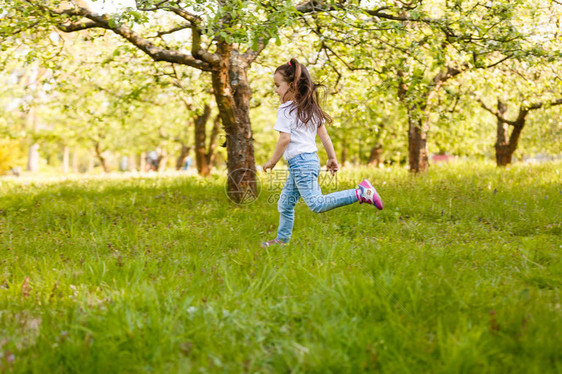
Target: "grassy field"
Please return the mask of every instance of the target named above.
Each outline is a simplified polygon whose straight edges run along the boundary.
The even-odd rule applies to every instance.
[[[223,177],[206,180],[192,176],[70,180],[55,183],[0,181],[0,372],[71,373],[156,372],[270,373],[283,372],[351,373],[366,372],[407,373],[542,373],[562,371],[562,241],[561,236],[562,162],[538,165],[516,165],[502,171],[489,164],[459,163],[445,167],[434,166],[423,176],[412,176],[402,169],[352,169],[339,174],[338,189],[348,188],[368,176],[384,198],[385,210],[356,204],[318,215],[311,212],[301,201],[297,207],[294,237],[289,245],[262,251],[259,241],[274,238],[277,226],[276,186],[263,179],[261,196],[255,203],[239,207],[225,198]]]

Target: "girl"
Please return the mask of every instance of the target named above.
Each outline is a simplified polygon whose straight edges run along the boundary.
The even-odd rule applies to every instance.
[[[320,166],[315,139],[318,135],[328,155],[327,168],[334,175],[339,168],[332,143],[326,129],[325,122],[331,123],[332,119],[319,105],[318,89],[320,85],[314,83],[306,67],[293,58],[289,62],[278,67],[274,74],[275,91],[280,97],[281,105],[278,110],[276,123],[274,129],[279,132],[279,139],[271,159],[263,165],[263,171],[272,170],[282,156],[288,161],[289,175],[281,193],[278,203],[278,209],[280,216],[277,238],[262,243],[263,248],[288,242],[292,234],[294,219],[294,207],[301,196],[309,208],[314,212],[319,213],[356,202],[372,204],[380,210],[384,209],[379,195],[367,178],[359,184],[357,189],[350,189],[323,196],[317,180],[320,170]]]

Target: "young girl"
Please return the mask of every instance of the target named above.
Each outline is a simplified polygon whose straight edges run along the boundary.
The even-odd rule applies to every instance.
[[[289,62],[278,67],[274,75],[275,90],[282,103],[278,110],[276,123],[274,129],[279,132],[279,139],[271,159],[263,165],[263,171],[272,170],[282,156],[288,161],[289,175],[281,193],[278,203],[278,209],[280,216],[277,238],[262,243],[262,247],[266,248],[272,245],[287,243],[291,237],[294,220],[294,207],[301,196],[309,208],[314,212],[319,213],[357,202],[370,204],[382,211],[383,205],[379,195],[370,182],[366,179],[359,183],[358,188],[341,191],[323,196],[317,180],[320,170],[320,166],[315,139],[318,135],[328,155],[327,168],[333,175],[339,168],[332,143],[326,129],[325,122],[331,123],[331,117],[320,108],[317,89],[321,86],[314,83],[306,67],[293,58]]]

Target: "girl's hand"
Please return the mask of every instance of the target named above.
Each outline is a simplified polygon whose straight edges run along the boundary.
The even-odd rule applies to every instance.
[[[262,167],[264,172],[267,172],[268,169],[271,170],[275,167],[276,163],[274,163],[270,160],[268,160]]]
[[[339,169],[339,166],[336,159],[328,159],[326,168],[330,171],[333,176]]]

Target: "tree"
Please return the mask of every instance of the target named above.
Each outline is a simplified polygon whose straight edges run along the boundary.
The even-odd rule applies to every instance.
[[[47,88],[42,83],[49,73],[47,69],[35,62],[26,63],[28,50],[24,48],[11,47],[5,49],[14,55],[9,63],[4,63],[4,74],[1,79],[3,89],[0,93],[0,112],[5,112],[3,116],[5,123],[0,124],[0,133],[9,138],[18,138],[23,140],[27,147],[27,162],[26,169],[31,172],[37,172],[39,168],[39,153],[40,145],[39,141],[40,133],[45,127],[45,123],[41,121],[41,114],[42,106],[47,99]],[[17,98],[12,96],[16,94]]]
[[[537,43],[530,43],[529,36],[522,31],[526,28],[525,22],[543,13],[535,9],[541,0],[530,2],[517,1],[513,2],[501,1],[482,3],[475,1],[460,2],[410,1],[385,1],[377,3],[377,8],[356,7],[354,16],[347,16],[345,21],[334,26],[331,15],[320,15],[314,19],[316,27],[310,27],[316,32],[323,48],[334,61],[340,61],[348,69],[354,71],[370,71],[382,78],[382,87],[392,87],[407,113],[408,125],[408,147],[410,170],[414,172],[424,171],[428,165],[427,137],[430,128],[431,116],[442,89],[450,81],[468,71],[490,68],[501,64],[510,59],[521,59],[541,51]]]
[[[42,124],[41,132],[30,129],[25,133],[33,137],[35,143],[62,145],[63,169],[68,169],[69,149],[89,148],[106,171],[111,169],[106,156],[117,153],[129,155],[157,148],[165,150],[177,143],[181,145],[179,161],[182,167],[188,146],[195,139],[188,130],[195,128],[196,133],[202,129],[204,138],[206,121],[199,121],[199,111],[204,112],[204,101],[209,101],[209,91],[203,89],[209,80],[177,65],[158,66],[133,46],[117,43],[110,33],[101,30],[93,39],[85,32],[69,34],[52,31],[48,39],[51,49],[57,51],[55,60],[48,56],[35,54],[32,48],[8,48],[10,59],[4,59],[6,83],[2,86],[8,88],[1,96],[6,99],[6,104],[20,102],[22,129],[25,124],[24,119],[30,117]],[[206,158],[210,164],[214,158],[220,125],[215,121],[214,129]],[[15,116],[4,116],[8,121],[6,131],[16,134]],[[21,36],[12,38],[14,46],[20,45],[28,39]],[[35,93],[48,88],[49,93],[40,95]],[[18,77],[19,85],[12,84],[14,77]],[[36,72],[39,67],[42,72],[41,77]]]
[[[511,163],[513,155],[518,147],[522,132],[528,121],[528,115],[533,111],[540,109],[553,107],[562,104],[562,80],[560,76],[562,48],[559,23],[562,5],[552,3],[545,9],[540,9],[538,17],[531,17],[527,19],[527,26],[533,30],[533,34],[529,36],[527,42],[534,50],[522,59],[516,59],[495,68],[490,71],[481,73],[479,78],[486,83],[479,85],[479,93],[473,93],[481,107],[496,117],[496,139],[495,144],[496,160],[497,166],[505,166]],[[490,103],[497,100],[497,104],[493,107]],[[516,108],[509,113],[509,106]],[[559,13],[554,9],[558,5]],[[540,49],[536,48],[536,44],[540,44]],[[548,126],[548,122],[540,126]]]
[[[496,152],[496,160],[497,166],[506,166],[512,162],[512,156],[517,148],[522,131],[526,124],[527,116],[531,111],[543,108],[562,104],[562,98],[550,103],[540,102],[536,102],[529,105],[521,104],[518,109],[518,113],[515,120],[509,120],[506,115],[508,107],[506,103],[498,99],[497,105],[497,109],[489,108],[483,101],[479,100],[483,108],[492,114],[497,118],[497,128],[495,148]],[[509,135],[509,126],[513,128]]]
[[[255,163],[249,112],[251,90],[247,77],[248,69],[272,38],[278,37],[278,28],[289,25],[299,14],[336,10],[336,6],[312,0],[295,6],[292,2],[283,0],[269,2],[220,0],[216,3],[188,1],[148,0],[138,0],[136,9],[129,8],[117,14],[99,14],[83,6],[51,1],[18,0],[14,4],[21,18],[28,20],[52,20],[61,31],[70,32],[95,28],[110,30],[141,50],[154,60],[185,65],[211,73],[213,92],[226,134],[228,179],[228,193],[233,201],[241,201],[248,193],[256,195]],[[185,40],[151,41],[146,33],[155,32],[161,35],[170,35],[183,30],[190,30],[191,53],[185,52]],[[164,14],[176,16],[182,22],[157,22]],[[145,25],[144,30],[137,32],[132,25]],[[160,24],[168,25],[168,29],[161,29]]]
[[[220,131],[221,120],[219,115],[214,118],[212,129],[208,137],[207,134],[206,124],[211,116],[211,105],[204,99],[200,97],[211,93],[204,89],[205,83],[201,83],[206,77],[201,76],[198,78],[191,77],[185,82],[186,73],[182,78],[176,68],[172,64],[173,73],[167,75],[173,79],[173,85],[179,89],[179,96],[187,111],[194,113],[193,126],[194,124],[194,147],[196,158],[196,166],[199,174],[203,176],[210,175],[214,162],[218,136]],[[181,144],[181,151],[176,163],[176,169],[179,170],[183,165],[190,149],[180,138],[174,136],[174,140]],[[207,147],[207,138],[210,140]],[[202,92],[204,94],[197,93],[197,91]]]

